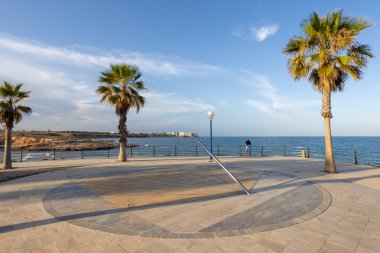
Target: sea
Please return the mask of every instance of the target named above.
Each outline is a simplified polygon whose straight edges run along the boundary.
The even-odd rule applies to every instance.
[[[324,137],[259,137],[253,136],[231,137],[221,137],[217,136],[212,139],[212,150],[214,155],[221,156],[245,156],[245,140],[250,139],[252,143],[252,157],[285,156],[304,156],[312,158],[323,159],[325,154]],[[195,139],[187,137],[182,138],[178,137],[145,137],[141,138],[128,138],[128,143],[137,145],[138,146],[126,148],[128,157],[155,156],[207,156],[205,150],[197,143]],[[336,161],[355,163],[355,158],[359,164],[375,165],[380,166],[380,137],[333,137],[333,144],[334,156]],[[21,160],[25,161],[36,160],[64,159],[75,158],[102,157],[113,157],[118,155],[118,149],[110,150],[88,151],[48,152],[34,152],[24,151],[22,155],[16,150],[12,157],[15,160]],[[199,137],[199,139],[210,151],[211,147],[210,137]],[[118,140],[114,138],[108,139],[117,142]]]

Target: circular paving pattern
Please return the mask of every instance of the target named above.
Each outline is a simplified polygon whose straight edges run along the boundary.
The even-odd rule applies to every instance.
[[[302,180],[297,180],[288,175],[271,171],[257,171],[247,168],[231,168],[236,177],[240,179],[245,187],[252,190],[252,195],[248,196],[243,193],[221,169],[215,167],[195,165],[191,167],[159,168],[152,168],[144,171],[120,169],[109,169],[91,178],[74,178],[72,182],[55,187],[44,196],[43,203],[45,210],[58,219],[69,223],[88,228],[120,234],[167,238],[199,238],[220,237],[240,235],[276,229],[302,222],[318,215],[327,209],[331,202],[330,194],[323,188],[310,182]]]

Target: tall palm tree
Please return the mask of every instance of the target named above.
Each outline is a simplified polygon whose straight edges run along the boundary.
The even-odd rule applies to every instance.
[[[139,79],[142,75],[137,66],[122,64],[111,65],[109,70],[101,73],[98,81],[105,84],[98,87],[96,92],[101,95],[100,102],[106,102],[110,105],[115,108],[115,113],[119,118],[118,129],[121,136],[119,142],[120,144],[119,161],[126,161],[127,159],[125,149],[127,142],[127,128],[126,124],[128,111],[132,108],[136,108],[137,113],[145,105],[145,98],[139,94],[139,91],[146,89],[144,83]]]
[[[3,165],[3,169],[12,169],[11,152],[11,140],[12,130],[14,126],[22,120],[24,114],[31,114],[33,110],[29,107],[20,105],[20,102],[29,98],[30,91],[20,91],[23,85],[22,83],[15,85],[9,83],[4,81],[4,85],[0,87],[0,122],[4,125],[5,133],[4,156]]]
[[[302,23],[304,36],[295,37],[290,40],[283,51],[283,53],[291,55],[288,65],[289,71],[296,81],[302,78],[307,78],[316,89],[322,93],[322,108],[321,115],[324,119],[325,133],[325,171],[331,173],[336,173],[336,168],[333,153],[330,120],[332,118],[331,107],[331,92],[342,91],[346,80],[351,76],[354,80],[358,80],[362,78],[363,70],[366,66],[367,62],[373,55],[368,45],[361,44],[356,41],[356,36],[363,30],[372,25],[363,19],[343,16],[341,10],[339,10],[320,18],[316,12],[312,13],[308,19]]]

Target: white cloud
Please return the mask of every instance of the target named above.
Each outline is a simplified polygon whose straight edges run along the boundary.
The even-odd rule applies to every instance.
[[[259,41],[262,41],[269,37],[273,35],[278,31],[279,27],[278,25],[272,25],[268,26],[265,26],[257,28],[255,27],[250,27],[250,30],[255,39]]]
[[[262,112],[266,114],[272,115],[276,113],[275,112],[270,104],[266,104],[266,103],[251,99],[249,100],[247,100],[246,103],[251,106]]]
[[[128,116],[128,125],[131,131],[165,131],[169,130],[178,131],[203,131],[204,126],[198,122],[204,122],[206,113],[210,109],[232,111],[242,105],[238,100],[266,114],[275,115],[283,115],[290,111],[297,111],[305,106],[313,105],[314,101],[295,101],[282,96],[279,90],[264,76],[249,71],[223,70],[218,67],[210,67],[215,72],[208,72],[209,65],[173,57],[151,56],[137,53],[127,54],[131,59],[140,60],[145,69],[150,70],[144,78],[151,90],[142,93],[147,99],[146,105],[138,115],[132,111]],[[19,124],[16,129],[87,130],[95,130],[115,131],[117,124],[117,118],[113,109],[105,104],[99,103],[99,96],[94,92],[98,84],[96,80],[100,70],[104,70],[107,66],[110,59],[127,59],[124,53],[105,54],[101,55],[84,53],[79,51],[84,49],[77,46],[75,50],[64,48],[59,48],[34,42],[30,42],[7,38],[0,34],[0,80],[7,80],[14,83],[25,81],[24,89],[32,91],[31,98],[24,102],[33,108],[33,116],[26,119]],[[186,75],[198,75],[203,72],[212,73],[206,77],[192,76],[191,81],[184,82],[197,87],[178,89],[171,87],[172,83],[162,85],[169,79],[165,76],[179,76],[174,82],[185,80]],[[244,91],[237,89],[236,93],[227,91],[227,83],[236,81],[236,76],[242,76],[241,84],[245,84]],[[254,97],[246,97],[247,85],[254,88]],[[209,94],[210,86],[222,80],[221,84],[215,85],[213,91]],[[162,92],[161,88],[179,91],[177,92]],[[227,125],[229,116],[226,112],[224,119]],[[161,70],[165,75],[155,75]]]
[[[213,110],[216,108],[212,105],[204,102],[200,99],[196,99],[182,96],[178,94],[174,93],[163,93],[151,92],[148,92],[141,94],[146,97],[148,102],[144,108],[144,114],[150,114],[159,115],[171,113],[176,113],[201,112],[206,112],[209,110]]]
[[[248,32],[246,29],[238,28],[232,33],[234,36],[244,40],[253,41],[259,41],[259,42],[263,41],[269,37],[275,35],[279,28],[279,26],[275,24],[272,25],[271,25],[259,27],[250,26]]]
[[[215,66],[189,60],[183,59],[179,57],[167,57],[160,55],[137,53],[139,52],[124,52],[119,50],[112,53],[104,54],[89,54],[62,47],[57,47],[46,45],[36,42],[32,42],[8,37],[0,34],[0,49],[9,50],[18,54],[28,55],[53,62],[56,62],[73,65],[73,64],[88,67],[108,67],[110,63],[125,63],[138,65],[143,71],[149,74],[164,75],[206,75],[212,72],[222,70]]]
[[[270,82],[267,77],[248,71],[242,71],[245,75],[245,79],[241,81],[248,86],[254,87],[254,90],[261,99],[261,101],[257,99],[252,99],[246,100],[246,104],[251,106],[264,113],[270,115],[287,115],[294,112],[299,111],[306,107],[319,105],[321,101],[315,100],[307,100],[291,99],[280,94],[279,90],[272,84]]]
[[[17,129],[85,130],[116,130],[117,120],[113,109],[105,104],[99,103],[99,97],[95,92],[97,85],[96,78],[100,70],[107,68],[110,62],[125,62],[139,65],[152,83],[165,81],[166,76],[178,76],[183,77],[187,75],[200,76],[212,73],[219,73],[220,68],[210,65],[175,57],[167,57],[156,55],[150,55],[138,53],[128,53],[116,51],[111,54],[90,54],[81,52],[82,47],[75,47],[75,50],[62,47],[56,47],[35,42],[11,38],[0,34],[0,78],[14,83],[24,82],[24,89],[32,91],[31,98],[23,103],[33,108],[32,117],[28,117],[18,125]],[[173,125],[185,122],[191,118],[191,112],[204,112],[210,109],[214,109],[214,106],[190,95],[183,95],[176,93],[163,93],[148,91],[142,94],[147,97],[146,105],[138,116],[131,111],[127,121],[132,125],[136,125],[142,128],[138,131],[154,130],[157,125],[161,125],[163,129],[165,124]]]
[[[244,34],[241,28],[239,28],[235,29],[232,33],[232,35],[238,38],[245,40],[249,40]]]
[[[40,113],[32,112],[32,116],[36,117],[40,117],[42,115],[38,114]]]

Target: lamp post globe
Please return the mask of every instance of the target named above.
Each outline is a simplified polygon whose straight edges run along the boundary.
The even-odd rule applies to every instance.
[[[214,112],[210,110],[207,115],[210,120],[212,120],[214,117]]]

